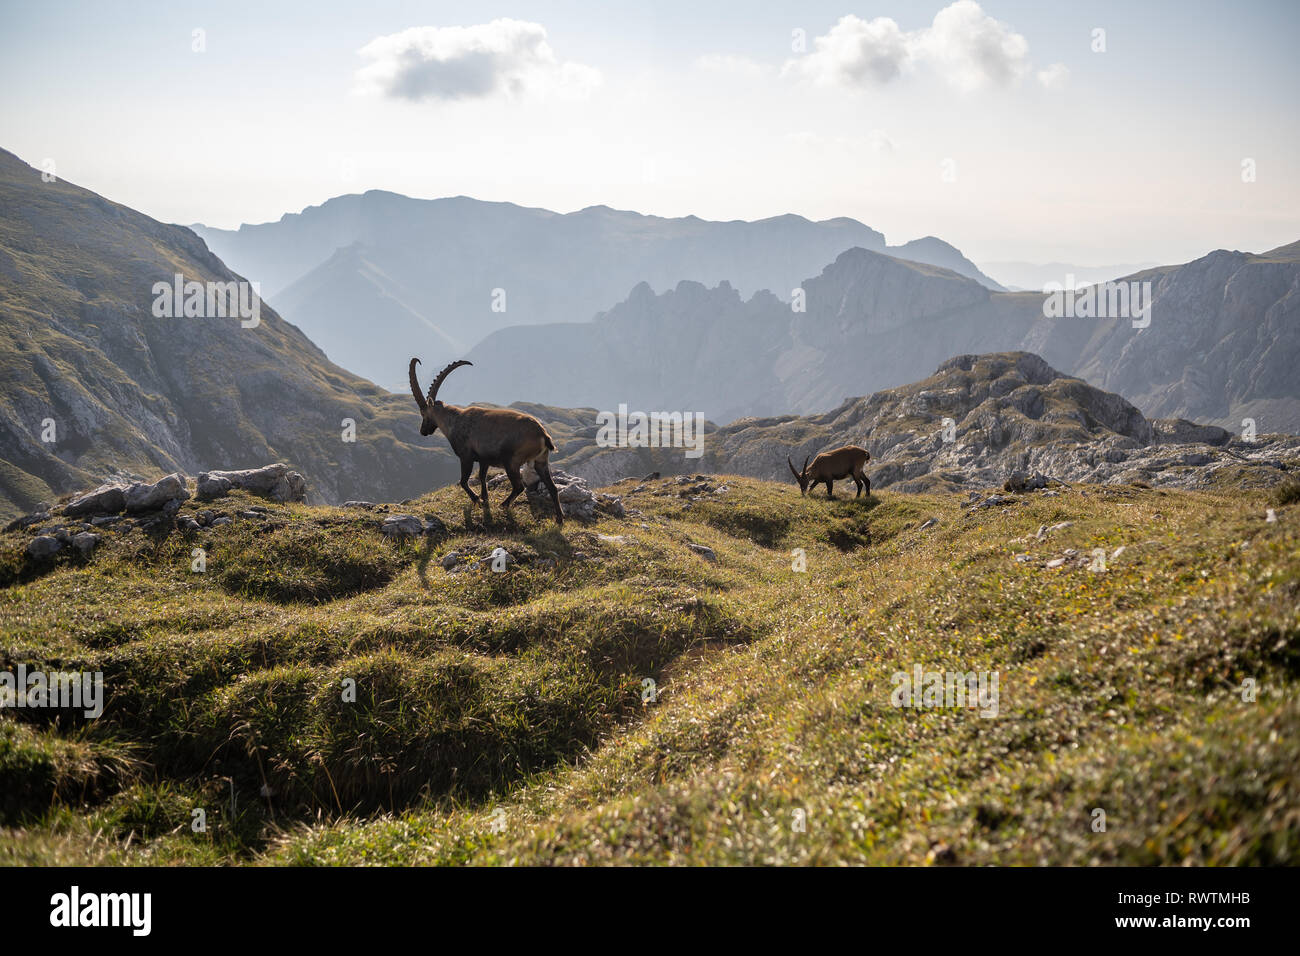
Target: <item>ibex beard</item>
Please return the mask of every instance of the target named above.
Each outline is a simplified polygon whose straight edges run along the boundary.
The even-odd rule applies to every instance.
[[[557,525],[564,522],[556,486],[549,471],[549,454],[556,449],[553,441],[544,427],[536,418],[512,409],[455,406],[445,404],[437,399],[438,390],[448,375],[459,366],[473,365],[470,361],[460,360],[449,364],[434,378],[426,398],[419,385],[416,370],[419,358],[412,358],[408,368],[411,391],[422,413],[421,435],[428,436],[441,429],[461,465],[460,484],[475,505],[480,502],[488,510],[487,473],[490,467],[503,468],[513,488],[503,505],[508,510],[516,497],[525,490],[520,469],[530,461],[549,493],[555,508]],[[469,479],[475,463],[479,465],[481,497],[470,490]]]

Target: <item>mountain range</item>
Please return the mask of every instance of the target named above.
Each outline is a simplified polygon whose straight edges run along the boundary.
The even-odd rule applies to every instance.
[[[882,234],[850,218],[812,222],[793,215],[747,223],[652,217],[598,206],[567,214],[463,198],[424,200],[373,191],[336,198],[274,222],[228,231],[193,227],[236,272],[262,281],[264,294],[335,361],[391,390],[404,391],[403,364],[409,355],[468,357],[486,373],[475,394],[486,402],[699,411],[721,423],[744,416],[825,412],[846,399],[923,378],[953,354],[1027,350],[1066,372],[1129,397],[1151,417],[1184,417],[1242,430],[1245,419],[1264,431],[1300,431],[1300,386],[1290,369],[1298,355],[1300,243],[1257,254],[1219,250],[1190,263],[1146,268],[1116,278],[1151,283],[1153,323],[1138,329],[1129,319],[1046,318],[1043,292],[1007,292],[948,244],[934,237],[888,247]],[[1040,267],[1063,283],[1072,267],[1058,263]]]
[[[699,411],[718,421],[791,412],[809,414],[827,411],[846,399],[921,379],[953,354],[1022,350],[1037,353],[1056,368],[1128,397],[1151,418],[1190,418],[1241,431],[1249,418],[1257,431],[1300,431],[1300,379],[1293,371],[1300,354],[1300,242],[1259,254],[1219,250],[1187,264],[1154,268],[1125,278],[1126,283],[1149,283],[1151,321],[1139,318],[1050,317],[1045,293],[998,293],[957,272],[859,248],[849,250],[804,283],[804,311],[761,291],[746,299],[729,281],[711,287],[688,281],[658,295],[645,283],[594,321],[518,327],[493,332],[469,353],[470,360],[493,371],[492,401],[509,402],[525,397],[547,404]]]
[[[198,225],[191,227],[232,270],[260,283],[262,294],[330,356],[358,374],[400,392],[405,386],[397,356],[414,350],[456,357],[499,328],[558,322],[585,322],[622,299],[641,281],[663,292],[685,279],[713,284],[725,279],[747,296],[764,289],[787,301],[801,281],[847,249],[859,247],[951,269],[995,290],[1002,288],[950,245],[933,236],[890,247],[880,232],[847,217],[815,222],[790,214],[752,222],[656,217],[596,205],[569,214],[463,197],[421,200],[379,190],[336,198],[274,222],[224,230]]]

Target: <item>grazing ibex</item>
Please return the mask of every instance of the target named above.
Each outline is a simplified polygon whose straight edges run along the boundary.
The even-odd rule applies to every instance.
[[[867,450],[858,446],[847,445],[818,454],[811,462],[806,458],[802,471],[796,471],[788,455],[787,462],[804,495],[820,483],[826,483],[828,498],[833,498],[833,482],[851,476],[857,487],[857,498],[865,492],[870,496],[870,482],[865,472],[865,466],[871,455]]]
[[[529,461],[549,491],[555,507],[557,525],[564,522],[556,486],[549,471],[549,454],[556,447],[541,422],[531,416],[511,409],[454,406],[445,404],[437,399],[438,388],[454,369],[471,363],[463,359],[449,364],[433,380],[426,397],[422,394],[415,367],[421,360],[412,357],[409,367],[410,386],[422,414],[421,435],[428,436],[441,428],[461,464],[460,484],[475,504],[481,500],[469,487],[469,480],[474,464],[478,463],[483,505],[487,508],[487,471],[492,466],[504,468],[513,489],[503,504],[508,511],[514,499],[525,490],[521,475],[521,467]]]

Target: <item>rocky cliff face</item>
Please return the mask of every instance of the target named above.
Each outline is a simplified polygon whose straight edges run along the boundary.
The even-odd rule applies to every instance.
[[[1012,347],[1042,313],[1030,297],[997,296],[973,280],[945,269],[852,248],[801,286],[804,301],[798,305],[761,292],[746,300],[726,281],[711,289],[690,281],[658,296],[643,283],[626,300],[590,322],[504,329],[489,336],[468,355],[476,364],[494,369],[501,402],[528,397],[554,405],[591,404],[613,409],[620,403],[649,410],[696,409],[715,421],[792,411],[806,413],[832,407],[848,396],[921,378],[951,354],[995,339],[1000,347]]]
[[[646,283],[639,284],[627,299],[593,322],[515,328],[490,336],[468,355],[478,368],[491,369],[494,393],[507,402],[544,395],[549,406],[597,406],[612,411],[624,403],[632,410],[707,411],[713,419],[726,420],[758,409],[773,411],[789,409],[788,398],[774,387],[773,365],[791,348],[790,305],[763,291],[746,301],[727,281],[710,290],[695,282],[681,282],[671,291],[657,297]]]
[[[1217,423],[1240,432],[1243,418],[1254,418],[1259,431],[1300,431],[1300,377],[1295,373],[1300,354],[1300,247],[1300,242],[1259,256],[1220,250],[1183,266],[1152,271],[1135,276],[1153,283],[1154,300],[1150,328],[1135,331],[1128,322],[1103,323],[1070,369],[1098,385],[1125,394],[1152,416],[1189,418]]]

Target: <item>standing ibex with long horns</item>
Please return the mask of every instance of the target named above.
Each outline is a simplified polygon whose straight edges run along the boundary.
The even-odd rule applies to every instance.
[[[810,461],[806,458],[802,471],[796,471],[788,455],[786,461],[800,486],[803,495],[820,483],[826,483],[828,498],[833,498],[833,482],[851,476],[857,488],[857,496],[861,496],[864,490],[870,497],[870,481],[865,472],[865,464],[871,457],[867,450],[858,446],[847,445],[821,453]]]
[[[503,505],[508,511],[514,499],[525,490],[521,475],[521,466],[530,462],[550,493],[555,507],[557,525],[564,522],[556,486],[549,471],[549,453],[555,449],[553,441],[541,423],[531,416],[511,409],[449,406],[437,399],[438,390],[448,375],[457,367],[473,364],[463,359],[449,364],[433,380],[426,397],[421,393],[416,371],[419,358],[412,358],[409,365],[410,386],[422,414],[421,435],[428,436],[441,428],[461,464],[460,484],[475,504],[481,500],[469,487],[469,480],[474,464],[478,462],[482,504],[488,508],[487,472],[490,467],[504,468],[513,489]]]

